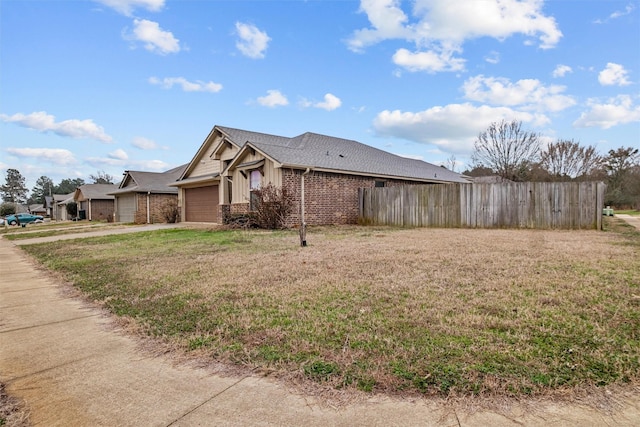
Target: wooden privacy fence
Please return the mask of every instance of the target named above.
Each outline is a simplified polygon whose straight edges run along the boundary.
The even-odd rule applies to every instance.
[[[556,182],[550,183],[525,182],[521,183],[478,184],[439,184],[359,189],[360,215],[362,222],[370,224],[418,227],[530,228],[579,229],[601,229],[603,201],[606,185],[601,182]]]

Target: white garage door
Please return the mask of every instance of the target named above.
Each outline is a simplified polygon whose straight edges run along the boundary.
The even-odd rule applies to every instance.
[[[117,222],[131,223],[135,221],[136,201],[136,197],[135,193],[130,195],[125,195],[117,196]]]

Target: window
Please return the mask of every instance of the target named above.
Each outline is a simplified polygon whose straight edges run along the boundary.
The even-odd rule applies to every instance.
[[[260,188],[262,175],[261,171],[257,169],[251,171],[249,175],[250,193],[250,211],[254,211],[257,206],[257,196],[254,190]]]
[[[257,170],[252,170],[250,173],[250,190],[254,190],[259,188],[261,184],[261,179],[262,175],[260,171],[256,169]]]
[[[376,188],[385,187],[385,181],[375,181],[375,186]]]

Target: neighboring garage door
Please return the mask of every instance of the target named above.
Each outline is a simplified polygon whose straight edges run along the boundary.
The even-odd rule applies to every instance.
[[[131,223],[135,221],[136,199],[135,193],[130,195],[123,195],[117,197],[117,207],[118,211],[117,216],[117,221],[127,223]]]
[[[218,210],[219,206],[218,197],[218,185],[185,189],[185,222],[218,222]]]

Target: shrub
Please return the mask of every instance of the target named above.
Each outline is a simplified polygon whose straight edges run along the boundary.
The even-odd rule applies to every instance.
[[[168,223],[175,223],[179,221],[180,214],[180,210],[178,205],[178,201],[175,199],[170,199],[165,202],[161,208],[162,218]]]
[[[13,203],[9,202],[5,202],[0,205],[0,216],[4,216],[11,215],[16,213],[16,205]]]
[[[260,228],[271,229],[279,229],[286,228],[287,220],[293,209],[293,194],[287,187],[277,187],[270,183],[269,184],[252,191],[255,219],[257,224]]]
[[[68,214],[73,218],[77,216],[78,214],[77,203],[75,202],[71,202],[67,204],[66,205],[66,209]]]
[[[223,222],[228,228],[233,229],[241,229],[254,228],[258,227],[255,215],[251,213],[236,213],[238,214],[225,213],[223,216]]]

